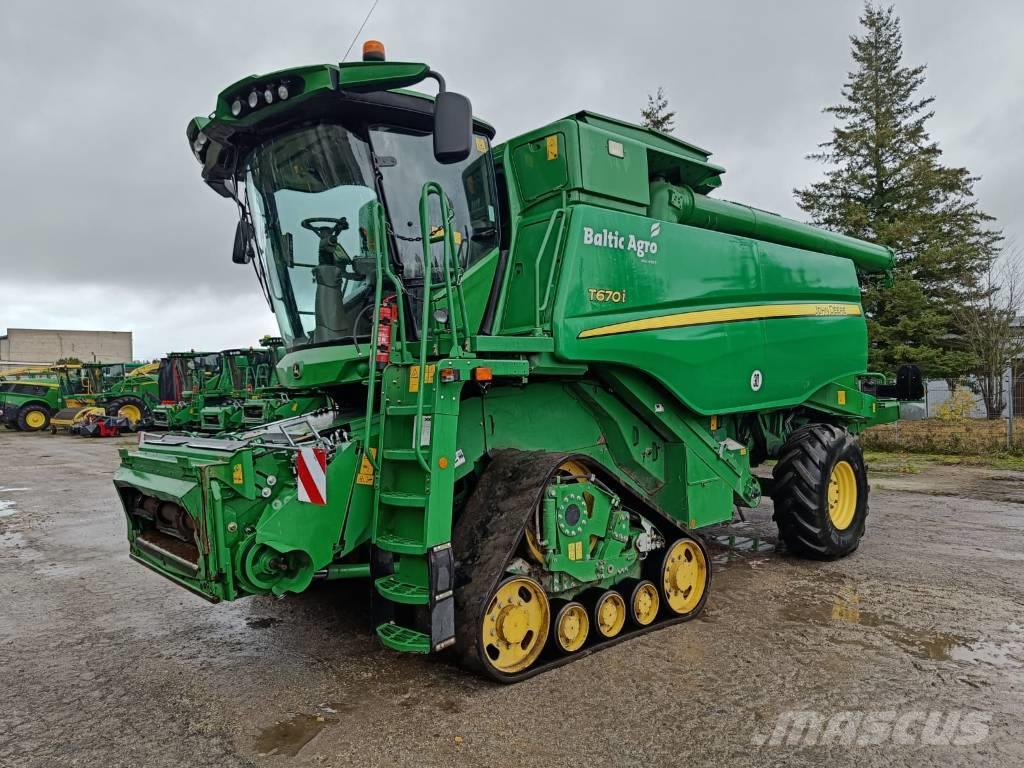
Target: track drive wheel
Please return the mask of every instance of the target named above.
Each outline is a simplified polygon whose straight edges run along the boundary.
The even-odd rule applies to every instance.
[[[32,432],[44,430],[49,426],[51,416],[49,411],[44,407],[37,405],[27,405],[20,410],[17,419],[18,428],[24,431]]]
[[[703,609],[707,598],[711,576],[710,562],[706,550],[701,542],[697,538],[684,537],[678,539],[666,548],[659,570],[659,584],[664,604],[669,613],[680,617],[693,618]]]
[[[844,428],[826,424],[812,424],[796,430],[785,444],[774,470],[774,492],[775,517],[781,537],[793,554],[814,559],[830,560],[845,556],[856,550],[864,533],[868,507],[868,484],[865,464],[860,446]]]
[[[580,602],[574,601],[568,602],[556,601],[551,605],[554,612],[551,628],[551,639],[555,649],[564,654],[574,653],[583,647],[589,635],[590,627],[590,620],[587,610]]]
[[[138,423],[144,419],[149,417],[149,409],[145,402],[140,398],[132,396],[126,396],[114,400],[107,406],[106,413],[109,416],[116,416],[126,418],[132,428]]]

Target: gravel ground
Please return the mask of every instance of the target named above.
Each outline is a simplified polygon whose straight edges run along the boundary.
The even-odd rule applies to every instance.
[[[748,515],[746,522],[711,532],[717,570],[708,608],[700,620],[654,632],[512,687],[498,686],[468,675],[443,659],[398,655],[380,648],[370,633],[366,584],[333,584],[284,600],[258,598],[212,607],[127,559],[122,516],[109,478],[128,439],[93,440],[0,431],[0,766],[270,766],[415,765],[420,766],[681,765],[1021,765],[1024,751],[1024,473],[925,463],[908,471],[874,472],[869,534],[853,557],[827,564],[798,561],[775,552],[770,504]],[[809,730],[792,729],[794,712],[808,712]]]

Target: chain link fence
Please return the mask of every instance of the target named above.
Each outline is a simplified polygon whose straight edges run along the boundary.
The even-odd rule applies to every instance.
[[[901,404],[901,421],[868,429],[863,436],[864,447],[881,449],[956,454],[972,454],[1024,450],[1024,362],[1015,366],[998,381],[983,381],[973,377],[950,380],[941,379],[926,381],[926,397],[921,402]]]

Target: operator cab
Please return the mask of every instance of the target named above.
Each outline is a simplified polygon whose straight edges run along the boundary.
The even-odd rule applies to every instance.
[[[307,68],[241,81],[223,92],[212,120],[189,126],[193,149],[204,162],[204,177],[213,188],[235,199],[241,213],[233,257],[236,262],[254,262],[288,350],[331,344],[360,344],[370,341],[375,303],[377,250],[386,244],[387,267],[401,282],[408,298],[407,321],[413,333],[417,332],[424,259],[422,220],[439,221],[437,200],[431,210],[421,211],[421,194],[426,181],[437,182],[448,196],[453,214],[449,226],[463,270],[499,247],[497,188],[489,144],[494,130],[473,118],[467,98],[445,90],[443,78],[424,65],[385,62],[378,43],[357,63]],[[445,225],[432,227],[428,234],[431,262],[437,275],[443,263]],[[433,98],[401,89],[427,78],[437,79],[440,93]],[[384,244],[375,242],[374,211],[385,208]]]

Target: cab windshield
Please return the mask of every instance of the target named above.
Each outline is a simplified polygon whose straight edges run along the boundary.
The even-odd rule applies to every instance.
[[[494,179],[485,136],[475,137],[473,154],[463,162],[443,166],[433,158],[431,134],[392,127],[350,128],[334,123],[306,127],[268,141],[251,153],[245,168],[246,193],[258,254],[266,273],[271,302],[287,347],[363,340],[371,332],[376,260],[368,236],[373,205],[383,196],[388,213],[395,270],[411,288],[422,278],[423,253],[419,219],[420,190],[426,181],[439,181],[449,196],[453,211],[453,234],[463,265],[468,265],[496,247],[498,241]],[[431,257],[437,267],[443,254],[441,244],[431,245]],[[440,221],[434,204],[433,221]]]

